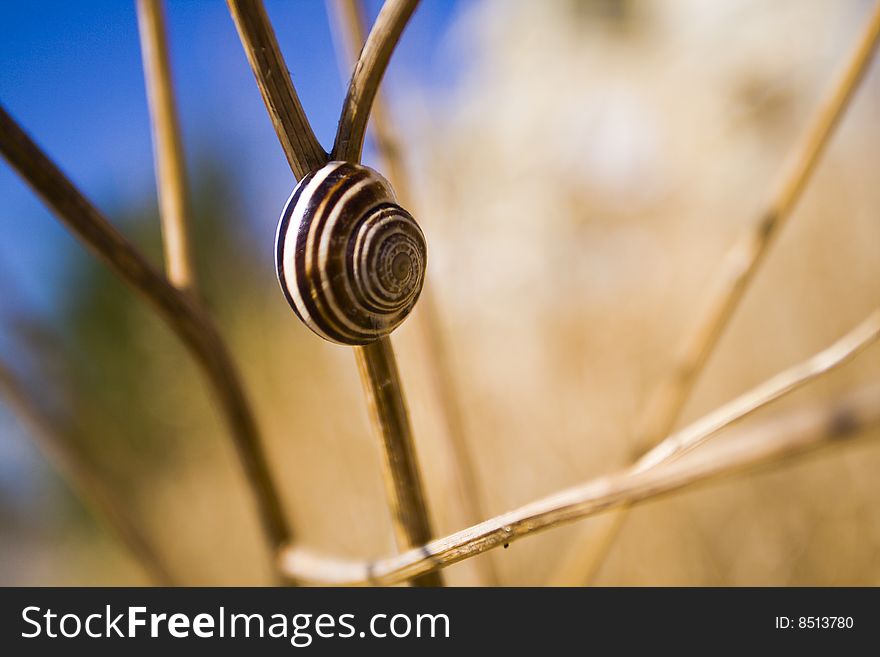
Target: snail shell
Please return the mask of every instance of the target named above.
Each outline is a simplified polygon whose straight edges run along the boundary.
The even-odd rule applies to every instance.
[[[343,162],[330,162],[322,168],[305,176],[293,191],[282,213],[276,236],[276,272],[286,299],[298,317],[318,335],[333,342],[349,345],[364,345],[389,334],[405,319],[415,305],[423,284],[427,253],[424,235],[413,217],[398,204],[388,181],[375,171],[365,166]]]

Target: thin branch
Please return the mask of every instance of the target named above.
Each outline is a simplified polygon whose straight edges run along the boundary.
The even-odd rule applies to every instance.
[[[880,310],[876,310],[864,321],[853,330],[822,352],[774,377],[666,440],[634,466],[625,471],[623,475],[634,476],[664,466],[679,456],[688,452],[719,433],[723,429],[739,421],[760,408],[839,366],[847,362],[880,337]],[[622,516],[630,502],[621,502],[619,511],[613,515],[610,521],[612,528],[621,522],[615,517]],[[309,555],[309,563],[315,564],[316,555]]]
[[[705,364],[768,251],[774,237],[784,225],[800,196],[824,149],[868,67],[880,37],[880,3],[878,3],[846,66],[811,120],[800,141],[792,151],[788,165],[771,195],[767,207],[755,223],[748,228],[725,260],[721,268],[717,290],[704,311],[697,319],[684,342],[684,348],[650,404],[637,433],[639,445],[646,448],[652,446],[671,431]]]
[[[417,311],[412,318],[423,344],[423,349],[435,394],[439,403],[451,454],[456,466],[454,474],[461,490],[461,496],[466,505],[467,521],[473,523],[486,516],[482,501],[484,497],[477,479],[476,468],[465,437],[464,422],[454,379],[449,369],[446,344],[440,331],[435,303],[430,290],[423,290]],[[387,103],[380,88],[373,102],[369,122],[376,145],[380,168],[390,181],[403,207],[412,208],[409,180],[401,155],[401,148],[390,119]],[[368,27],[363,4],[360,0],[328,0],[327,4],[334,35],[339,43],[341,61],[349,61],[353,67],[364,44]],[[479,561],[479,569],[484,585],[498,585],[499,578],[491,558]]]
[[[0,392],[6,399],[9,407],[29,433],[52,466],[68,483],[81,499],[124,545],[156,585],[165,586],[173,585],[174,579],[161,556],[146,535],[142,532],[139,524],[123,506],[103,478],[82,455],[65,431],[34,403],[24,384],[5,363],[0,362]]]
[[[478,470],[465,431],[465,423],[458,392],[451,366],[448,345],[442,333],[435,297],[428,290],[421,293],[420,306],[414,314],[413,320],[425,345],[423,350],[427,357],[427,364],[435,393],[439,401],[450,450],[455,467],[455,472],[466,514],[464,518],[466,522],[475,523],[488,515],[484,501],[486,496],[478,476]],[[486,586],[500,586],[500,577],[494,561],[494,553],[481,561],[477,567]]]
[[[848,362],[880,337],[880,310],[877,310],[855,328],[823,351],[775,376],[667,438],[639,459],[631,468],[631,472],[640,472],[677,458],[698,447],[732,425],[739,422],[754,412],[836,368]],[[584,581],[584,573],[596,574],[593,569],[611,546],[610,542],[622,528],[629,507],[625,505],[603,518],[600,526],[591,528],[575,538],[578,549],[570,549],[558,563],[548,583],[552,586],[562,586]]]
[[[640,416],[636,429],[636,445],[639,450],[649,449],[673,429],[705,366],[729,321],[768,252],[774,237],[783,227],[800,197],[825,148],[868,68],[880,37],[880,2],[877,2],[868,22],[842,72],[818,108],[807,129],[791,153],[789,162],[772,192],[766,208],[755,223],[747,229],[729,253],[722,265],[715,293],[686,336],[683,346],[668,375],[662,380]],[[597,540],[604,548],[595,549],[585,548],[583,542],[592,540],[592,534],[574,542],[572,550],[595,552],[595,557],[584,572],[583,581],[592,581],[622,524],[620,520],[608,526],[607,533]]]
[[[169,59],[163,4],[160,0],[138,0],[137,5],[144,72],[152,124],[154,155],[167,276],[172,284],[179,288],[195,291],[195,275],[188,234],[189,208],[187,177],[178,117],[176,109]]]
[[[401,146],[393,128],[386,101],[380,86],[376,93],[369,112],[368,126],[376,144],[377,152],[383,174],[392,184],[396,194],[404,207],[410,207],[411,199],[407,178],[401,155]],[[366,39],[368,27],[363,0],[327,0],[326,4],[331,18],[332,31],[340,49],[340,68],[344,77],[348,77],[351,67],[356,67]]]
[[[373,426],[383,446],[384,479],[398,546],[404,550],[429,541],[432,534],[411,428],[394,355],[389,338],[385,337],[364,347],[354,347],[367,398]],[[428,573],[414,579],[412,583],[418,586],[442,586],[442,581],[438,573]]]
[[[234,22],[276,132],[294,175],[298,180],[311,171],[319,168],[325,164],[328,158],[316,137],[308,120],[297,95],[264,6],[261,0],[227,0]]]
[[[69,229],[114,273],[142,295],[189,349],[204,371],[228,424],[249,484],[254,493],[264,530],[271,545],[277,547],[289,541],[290,531],[282,510],[280,499],[272,481],[253,413],[243,390],[239,373],[211,318],[193,297],[175,288],[77,189],[0,106],[0,152]]]
[[[622,506],[654,500],[661,496],[760,466],[789,463],[792,458],[825,446],[845,444],[868,428],[880,425],[880,389],[875,388],[819,411],[802,412],[796,417],[790,414],[782,420],[719,446],[696,452],[683,459],[665,463],[641,472],[625,471],[619,474],[600,478],[560,492],[399,555],[368,562],[329,558],[302,548],[290,547],[280,555],[280,567],[289,575],[309,584],[342,585],[391,585],[412,577],[430,572],[533,534]]]
[[[356,65],[349,86],[332,151],[332,160],[356,161],[360,159],[367,125],[370,115],[370,110],[391,56],[409,19],[417,6],[419,0],[386,0],[372,28]]]
[[[850,361],[863,350],[880,338],[880,309],[877,309],[856,327],[823,351],[773,377],[660,443],[637,462],[634,469],[641,471],[678,457],[696,448],[725,428],[741,420],[752,413]]]

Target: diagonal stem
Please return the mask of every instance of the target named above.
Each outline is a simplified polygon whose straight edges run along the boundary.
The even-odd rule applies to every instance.
[[[173,586],[174,580],[163,558],[132,516],[124,507],[102,477],[81,454],[65,430],[57,425],[34,401],[28,393],[23,383],[5,363],[0,362],[0,393],[6,398],[10,408],[27,429],[45,457],[84,502],[124,545],[144,569],[155,584],[162,586]]]
[[[267,109],[280,142],[294,175],[298,180],[311,171],[320,168],[327,160],[327,155],[318,141],[307,118],[297,95],[264,6],[261,0],[227,0],[235,24]]]
[[[788,164],[771,194],[765,209],[741,237],[722,264],[715,292],[688,332],[677,358],[649,401],[640,417],[636,430],[636,444],[639,450],[649,449],[673,429],[709,358],[769,250],[774,238],[789,218],[823,152],[868,68],[880,38],[880,3],[878,1],[842,72],[816,111],[803,135],[792,151]],[[578,572],[567,575],[581,581],[591,581],[599,569],[622,525],[621,517],[610,522],[592,547],[584,545],[592,539],[592,534],[574,542],[571,556],[562,560],[563,568],[568,569],[565,564],[579,562],[586,565]],[[588,551],[592,554],[579,558],[575,551]]]
[[[696,452],[688,457],[639,472],[627,470],[615,475],[602,477],[554,494],[398,555],[367,562],[331,558],[302,548],[290,547],[281,554],[281,567],[290,576],[311,584],[339,585],[391,585],[415,576],[428,573],[536,533],[621,507],[654,500],[661,496],[762,466],[789,464],[794,457],[828,446],[845,444],[869,429],[880,425],[880,388],[875,387],[850,396],[825,408],[792,413],[719,446]]]
[[[871,61],[880,36],[880,3],[878,3],[846,66],[815,113],[801,139],[792,151],[790,159],[758,220],[748,228],[722,264],[717,291],[704,311],[697,319],[684,342],[684,346],[669,375],[660,386],[656,397],[648,407],[645,419],[637,434],[639,447],[650,447],[670,431],[678,417],[709,357],[773,242],[773,238],[784,226],[801,195],[829,140],[850,102]]]
[[[808,359],[785,370],[662,441],[638,460],[631,468],[637,473],[678,458],[698,447],[732,425],[739,422],[752,413],[849,361],[880,338],[880,308],[851,331],[824,350]],[[601,525],[597,528],[599,540],[587,541],[588,534],[584,534],[584,549],[571,550],[556,568],[548,584],[552,586],[565,586],[582,581],[581,575],[611,546],[609,542],[622,528],[627,508],[626,504],[616,511],[603,517]]]
[[[848,362],[880,338],[880,307],[853,329],[826,349],[776,375],[737,398],[713,411],[688,427],[664,440],[638,460],[634,468],[640,471],[677,458],[695,449],[724,429],[754,412]]]
[[[90,203],[58,168],[21,129],[0,106],[0,152],[69,229],[113,272],[142,296],[186,346],[201,367],[223,412],[251,490],[254,494],[263,527],[270,545],[275,548],[289,541],[291,533],[283,512],[279,495],[273,483],[254,416],[243,389],[240,376],[230,354],[213,321],[194,297],[177,289]]]
[[[650,475],[674,465],[678,458],[768,404],[849,361],[880,338],[880,309],[877,309],[855,328],[822,352],[779,374],[667,439],[639,462],[613,477],[605,477],[556,494],[433,542],[405,555],[368,564],[337,564],[302,549],[289,547],[283,560],[290,573],[307,581],[313,581],[316,575],[331,578],[323,583],[340,584],[339,578],[355,579],[355,572],[363,583],[387,584],[383,577],[398,577],[409,568],[417,568],[416,573],[431,572],[436,569],[498,546],[498,537],[515,538],[605,510],[609,489],[614,489],[613,482]],[[810,436],[820,441],[855,432],[866,424],[880,421],[879,388],[867,396],[860,396],[843,404],[834,404]],[[620,510],[643,498],[636,496],[613,503],[618,509],[607,518],[621,516]],[[566,515],[564,508],[577,505],[581,510],[572,516]],[[778,429],[768,438],[772,449]],[[755,449],[762,454],[764,447],[758,442]],[[518,534],[513,528],[516,523],[522,525]],[[703,457],[706,462],[713,463],[713,458]],[[804,437],[797,435],[794,440],[801,441]]]

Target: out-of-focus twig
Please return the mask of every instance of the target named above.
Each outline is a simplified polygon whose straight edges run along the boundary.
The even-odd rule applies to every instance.
[[[634,472],[642,471],[676,458],[698,447],[728,427],[783,396],[805,385],[820,376],[846,363],[880,337],[880,308],[851,331],[823,351],[775,376],[705,416],[701,419],[662,441],[638,460],[632,468]],[[583,574],[610,546],[607,542],[621,530],[628,507],[622,507],[603,517],[599,526],[591,528],[601,540],[592,541],[582,540],[581,550],[570,550],[556,566],[548,582],[549,586],[568,586],[583,583]]]
[[[474,523],[486,516],[482,502],[484,498],[478,482],[476,468],[464,435],[464,422],[454,379],[449,368],[447,346],[439,328],[439,321],[433,296],[428,289],[421,293],[418,309],[411,321],[416,324],[431,375],[431,380],[445,426],[445,433],[455,466],[454,475],[460,487],[468,522]],[[391,182],[397,196],[404,207],[413,208],[409,180],[402,160],[400,144],[392,125],[383,93],[380,88],[374,99],[369,123],[371,127],[382,171]],[[367,25],[363,4],[360,0],[328,0],[327,4],[333,30],[342,51],[340,59],[355,64],[366,37]],[[499,581],[491,558],[479,561],[479,570],[484,584],[497,585]]]
[[[320,168],[327,160],[327,155],[318,141],[307,118],[297,95],[264,6],[261,0],[228,0],[228,5],[275,130],[295,177],[299,180],[310,171]]]
[[[174,580],[164,560],[141,529],[140,525],[122,505],[108,486],[106,478],[102,477],[81,454],[66,430],[44,412],[35,402],[18,376],[4,363],[0,361],[0,392],[7,401],[9,408],[27,429],[45,457],[88,507],[93,510],[98,521],[102,521],[119,539],[145,570],[155,584],[165,586],[173,585]]]
[[[254,416],[245,394],[237,368],[212,319],[194,297],[174,287],[80,192],[0,106],[0,152],[69,229],[113,272],[139,293],[185,344],[201,367],[225,416],[247,479],[255,496],[261,520],[270,544],[277,547],[290,541],[290,530],[282,509],[280,498],[272,480]]]
[[[707,305],[694,321],[670,370],[649,400],[637,423],[635,434],[637,449],[648,450],[673,429],[709,357],[773,242],[773,238],[785,224],[800,197],[826,146],[868,68],[880,37],[880,3],[877,3],[845,67],[816,111],[803,135],[792,151],[787,165],[771,193],[765,209],[734,246],[722,264],[715,290]],[[607,526],[596,541],[592,533],[574,541],[571,550],[593,553],[579,580],[586,582],[592,581],[622,524],[620,518]],[[573,554],[571,559],[563,559],[563,564],[580,558]],[[592,548],[584,543],[594,541]]]
[[[642,425],[637,432],[640,447],[648,448],[668,434],[687,400],[709,356],[772,243],[772,239],[784,225],[801,194],[827,143],[868,67],[880,36],[880,4],[878,4],[865,31],[844,70],[816,112],[801,140],[793,150],[789,163],[772,193],[767,207],[756,222],[747,229],[721,266],[718,286],[707,307],[697,319],[684,341],[684,348],[647,409]]]
[[[785,370],[732,401],[722,406],[688,427],[661,442],[638,461],[634,467],[640,471],[680,456],[698,447],[721,430],[740,420],[757,410],[848,362],[880,337],[880,307],[861,323],[826,349],[798,364]]]
[[[698,447],[721,431],[763,407],[849,361],[880,337],[880,309],[877,309],[860,324],[825,350],[782,372],[667,438],[641,457],[632,467],[633,472],[639,472],[678,457]],[[603,517],[601,526],[591,529],[598,532],[599,540],[588,541],[588,534],[576,537],[578,550],[569,550],[554,570],[548,584],[552,586],[568,586],[583,582],[583,576],[610,547],[609,543],[623,527],[623,522],[626,518],[627,506]]]
[[[332,151],[333,160],[359,161],[372,104],[391,56],[410,17],[418,4],[418,0],[386,0],[367,38],[356,65],[350,82]]]
[[[633,472],[642,471],[676,458],[698,447],[721,431],[774,401],[849,361],[880,337],[880,309],[877,309],[856,327],[823,351],[787,369],[667,438],[641,457],[632,467]],[[592,541],[581,540],[580,550],[570,550],[556,566],[548,583],[552,586],[575,585],[583,581],[583,573],[611,546],[606,542],[621,530],[627,511],[626,505],[603,518],[600,526],[592,529],[597,532],[600,540]]]
[[[281,553],[280,566],[290,576],[309,584],[342,585],[388,585],[441,568],[541,531],[616,508],[656,499],[660,496],[763,465],[790,463],[793,457],[830,445],[843,444],[866,430],[880,425],[880,388],[875,387],[847,397],[823,408],[791,413],[718,446],[697,451],[685,457],[638,472],[630,469],[616,475],[603,477],[557,493],[399,555],[368,562],[330,558],[301,547],[292,547]]]
[[[163,5],[161,0],[138,0],[137,5],[144,72],[152,124],[154,156],[167,277],[178,288],[195,291],[196,281],[188,230],[190,222],[187,177],[179,121],[175,102],[169,58]]]

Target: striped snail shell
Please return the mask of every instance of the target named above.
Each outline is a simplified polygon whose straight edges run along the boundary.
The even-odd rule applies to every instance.
[[[330,162],[322,168],[307,175],[300,181],[287,202],[279,222],[276,238],[276,270],[284,295],[297,316],[318,335],[333,342],[349,345],[364,345],[389,334],[405,319],[415,305],[423,284],[427,255],[424,235],[413,217],[398,204],[388,181],[375,171],[365,166],[343,162]]]

